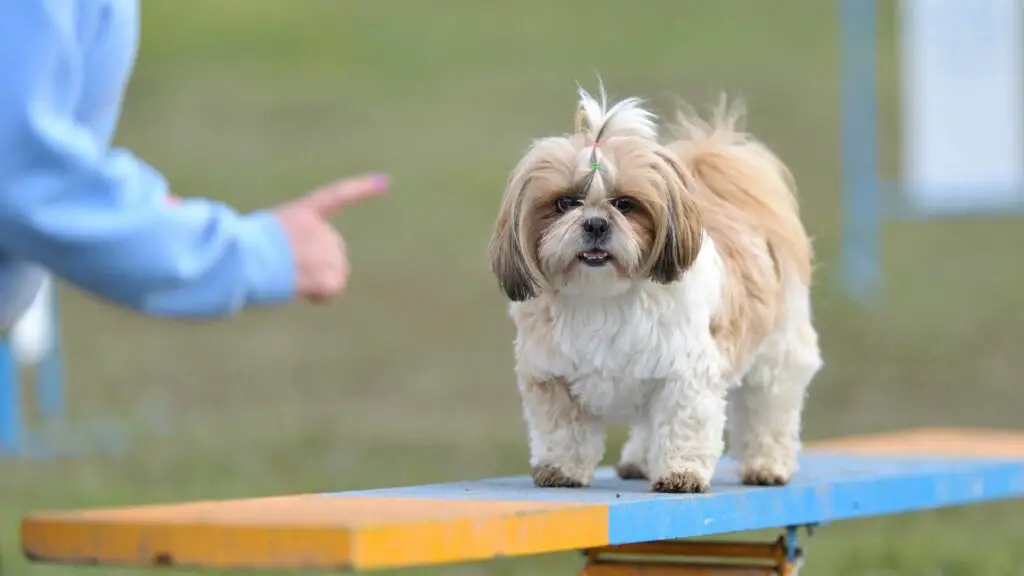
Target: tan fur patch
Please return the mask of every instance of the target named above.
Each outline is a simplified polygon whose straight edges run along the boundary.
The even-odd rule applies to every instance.
[[[784,285],[794,281],[810,285],[813,257],[811,242],[800,219],[794,181],[788,169],[770,149],[737,126],[742,118],[742,109],[728,106],[723,98],[709,122],[690,111],[679,113],[676,126],[680,139],[667,145],[684,163],[696,181],[694,193],[701,211],[705,230],[714,241],[723,261],[727,278],[720,312],[712,319],[711,332],[731,365],[739,369],[751,360],[757,348],[777,323]]]
[[[694,262],[701,248],[701,212],[693,197],[672,184],[686,178],[678,159],[669,155],[655,142],[636,139],[622,139],[610,142],[604,149],[614,158],[618,176],[615,183],[617,193],[637,199],[642,208],[644,217],[639,216],[631,223],[641,242],[646,258],[641,267],[640,275],[654,276],[655,281],[670,282],[677,280]]]
[[[549,138],[537,142],[521,160],[510,174],[488,247],[488,256],[492,269],[502,289],[512,301],[522,301],[534,297],[543,286],[544,278],[539,266],[536,253],[538,241],[550,220],[552,213],[551,202],[558,193],[571,185],[572,160],[581,138],[577,137],[573,139]]]

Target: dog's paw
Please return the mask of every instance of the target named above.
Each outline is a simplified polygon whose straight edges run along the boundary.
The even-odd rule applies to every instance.
[[[695,472],[689,471],[671,473],[654,481],[652,485],[652,491],[663,493],[687,493],[691,494],[702,493],[707,493],[710,489],[710,484]]]
[[[585,487],[588,483],[581,480],[570,477],[557,467],[549,465],[543,465],[532,468],[532,474],[534,485],[538,487],[557,488],[578,488]]]
[[[625,480],[648,480],[646,472],[637,464],[631,463],[621,463],[616,466],[616,472],[619,478]]]
[[[742,484],[749,486],[782,486],[788,483],[789,477],[776,471],[766,468],[754,468],[742,472],[741,476]]]

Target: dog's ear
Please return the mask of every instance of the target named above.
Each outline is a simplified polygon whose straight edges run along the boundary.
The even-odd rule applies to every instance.
[[[492,234],[488,250],[490,265],[501,289],[514,303],[529,300],[537,295],[538,286],[527,260],[521,242],[519,226],[522,197],[527,182],[514,178],[510,178]]]
[[[658,233],[656,246],[662,246],[650,268],[650,276],[653,281],[664,284],[675,282],[693,265],[701,249],[703,233],[703,225],[699,209],[689,189],[695,182],[679,161],[669,153],[658,154],[670,169],[666,174],[666,211]]]

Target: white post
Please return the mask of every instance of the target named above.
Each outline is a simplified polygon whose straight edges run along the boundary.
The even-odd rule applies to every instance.
[[[14,359],[21,365],[37,365],[41,362],[53,351],[56,339],[55,329],[56,325],[55,312],[55,297],[52,277],[47,275],[31,305],[23,315],[16,321],[11,330],[10,337]]]
[[[1022,82],[1021,6],[1019,0],[901,0],[903,159],[904,189],[912,209],[929,213],[994,212],[1024,202],[1024,135],[1022,131]]]

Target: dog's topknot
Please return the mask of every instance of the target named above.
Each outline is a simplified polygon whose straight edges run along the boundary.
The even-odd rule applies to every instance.
[[[633,97],[622,100],[609,107],[604,85],[599,80],[599,101],[581,87],[577,87],[580,99],[575,121],[575,132],[583,134],[594,144],[599,144],[608,137],[634,136],[652,140],[657,138],[657,127],[655,115],[641,106],[643,102],[642,98]]]

